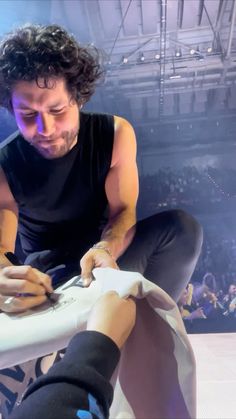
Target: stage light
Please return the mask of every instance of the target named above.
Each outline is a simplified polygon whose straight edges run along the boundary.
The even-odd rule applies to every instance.
[[[170,76],[169,75],[169,79],[180,79],[181,77],[181,75],[179,74],[174,74]]]
[[[208,47],[207,50],[208,53],[211,53],[213,49],[211,48],[213,47]]]
[[[196,50],[192,48],[191,50],[190,48],[190,54],[193,55],[196,53]]]
[[[158,60],[160,59],[160,54],[158,53],[155,54],[155,59]]]
[[[143,52],[140,57],[140,61],[142,61],[142,63],[145,59]]]
[[[175,55],[176,57],[180,57],[182,54],[180,49],[178,49],[177,51],[176,49]]]

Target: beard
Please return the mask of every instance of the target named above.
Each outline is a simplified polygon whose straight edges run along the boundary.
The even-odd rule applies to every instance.
[[[78,126],[73,129],[69,131],[62,131],[59,135],[55,135],[50,137],[44,137],[37,135],[32,138],[25,138],[35,149],[40,155],[47,159],[54,159],[62,157],[69,153],[70,150],[76,145],[79,127]]]

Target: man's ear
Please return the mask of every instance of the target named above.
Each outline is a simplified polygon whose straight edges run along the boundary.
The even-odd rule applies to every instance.
[[[84,99],[80,99],[78,102],[79,109],[81,110],[83,108],[85,101]]]

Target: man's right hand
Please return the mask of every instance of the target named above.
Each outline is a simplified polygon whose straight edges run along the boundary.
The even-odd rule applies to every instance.
[[[205,315],[202,307],[199,307],[191,313],[189,317],[189,319],[193,320],[194,319],[205,319],[207,318],[206,315]]]
[[[25,265],[21,266],[9,266],[5,267],[0,270],[0,308],[3,312],[14,313],[26,311],[26,310],[44,303],[47,299],[46,292],[53,293],[53,289],[51,285],[51,278],[47,275],[30,266]]]

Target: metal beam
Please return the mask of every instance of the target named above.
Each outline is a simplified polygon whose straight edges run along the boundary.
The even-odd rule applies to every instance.
[[[166,34],[167,12],[167,0],[160,0],[160,69],[159,90],[159,115],[160,119],[163,114],[164,108],[164,96],[165,84],[164,86],[165,80],[165,69],[166,47]]]
[[[178,9],[177,24],[177,28],[180,29],[182,28],[183,20],[184,4],[184,0],[179,0],[178,3]]]
[[[204,0],[200,0],[199,3],[198,18],[198,26],[202,25],[201,24],[203,14],[204,6]]]
[[[231,22],[230,30],[229,35],[225,58],[228,59],[230,58],[232,42],[233,38],[233,34],[235,21],[236,13],[236,1],[233,1],[233,6]]]

